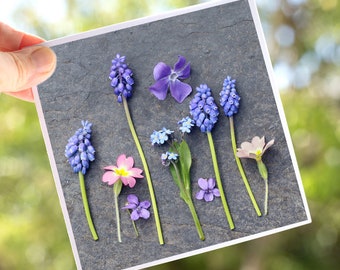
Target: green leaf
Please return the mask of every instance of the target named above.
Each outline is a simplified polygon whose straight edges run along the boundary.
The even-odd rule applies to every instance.
[[[185,201],[187,200],[187,196],[181,179],[179,168],[180,167],[176,165],[178,164],[170,164],[169,167],[170,171],[174,181],[178,187],[180,191],[180,197]],[[176,173],[176,169],[177,167],[177,171]]]
[[[183,140],[180,144],[178,142],[174,142],[172,146],[169,150],[171,152],[177,152],[179,155],[179,159],[176,165],[172,164],[170,166],[170,171],[175,182],[179,188],[180,190],[180,195],[183,200],[187,201],[188,197],[190,197],[191,196],[190,191],[190,170],[192,162],[191,154],[190,149],[187,143]]]
[[[179,160],[181,176],[183,181],[184,186],[187,191],[190,191],[191,184],[190,177],[190,171],[192,163],[192,159],[190,149],[188,145],[184,139],[180,144],[178,148]]]

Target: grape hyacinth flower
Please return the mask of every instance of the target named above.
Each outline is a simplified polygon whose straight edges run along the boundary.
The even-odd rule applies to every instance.
[[[169,167],[170,172],[175,183],[178,187],[180,192],[180,196],[188,206],[194,221],[199,238],[203,241],[205,238],[203,231],[192,200],[191,189],[190,172],[192,160],[190,149],[188,145],[182,136],[181,143],[174,139],[170,142],[169,140],[170,147],[169,150],[162,154],[161,155],[161,161],[164,166]],[[155,131],[151,136],[151,141],[153,141],[155,137]],[[163,128],[163,132],[164,131],[169,129]],[[173,132],[171,130],[171,135]]]
[[[210,88],[206,84],[202,84],[198,87],[196,89],[197,92],[193,98],[190,103],[190,112],[196,125],[200,128],[201,132],[211,132],[215,124],[218,120],[218,114],[219,116],[218,108],[214,101],[214,98],[212,97]]]
[[[121,209],[127,209],[131,210],[130,218],[134,221],[138,220],[139,218],[148,219],[150,216],[150,211],[147,209],[150,208],[151,204],[148,200],[140,202],[137,196],[133,194],[131,194],[127,196],[127,204]]]
[[[258,216],[261,216],[262,214],[254,196],[245,173],[239,158],[236,153],[237,152],[235,131],[234,124],[234,118],[233,116],[237,114],[239,109],[240,101],[240,97],[236,90],[236,80],[231,78],[232,77],[228,76],[224,79],[222,90],[220,93],[220,104],[223,108],[224,113],[229,119],[231,139],[232,146],[235,159],[237,165],[242,179],[243,181],[254,208]]]
[[[117,102],[122,103],[123,101],[123,97],[127,99],[131,97],[132,95],[132,86],[134,83],[134,81],[132,77],[133,74],[125,62],[125,56],[120,56],[118,53],[116,56],[112,61],[111,71],[109,77],[111,81],[111,85],[114,89],[114,93],[117,97]]]
[[[219,170],[215,148],[211,132],[214,126],[217,122],[219,113],[218,108],[215,102],[210,89],[206,84],[202,84],[196,88],[197,92],[192,100],[191,100],[189,108],[190,108],[190,112],[197,127],[199,127],[201,132],[206,133],[207,135],[209,145],[217,184],[221,196],[221,200],[231,231],[235,228],[223,188]]]
[[[266,144],[264,136],[260,138],[256,135],[252,140],[251,142],[244,142],[241,144],[241,148],[237,148],[237,156],[240,158],[248,158],[256,160],[259,172],[265,183],[265,198],[264,203],[265,213],[263,214],[267,215],[268,211],[268,172],[266,167],[262,160],[262,157],[266,150],[274,144],[274,139],[273,139]]]
[[[182,103],[185,98],[192,92],[192,88],[189,84],[179,81],[190,77],[190,63],[186,63],[186,58],[180,55],[173,69],[169,66],[163,62],[159,62],[154,68],[153,73],[154,78],[156,82],[149,88],[150,92],[156,96],[159,100],[163,100],[166,98],[169,87],[170,89],[170,93],[178,103]]]
[[[198,184],[201,190],[200,191],[196,193],[196,199],[201,200],[204,198],[205,202],[209,202],[213,201],[214,197],[220,197],[220,193],[218,188],[214,188],[216,184],[214,179],[212,178],[207,179],[201,178],[198,179]]]
[[[82,172],[83,175],[85,175],[87,170],[89,167],[90,162],[94,161],[95,157],[94,152],[95,154],[95,150],[91,143],[90,139],[91,137],[91,130],[92,124],[87,121],[81,121],[83,127],[78,129],[73,136],[69,139],[65,149],[65,155],[68,159],[68,161],[71,166],[74,173]]]
[[[125,154],[121,154],[117,159],[117,165],[104,167],[105,172],[102,177],[102,181],[108,183],[108,185],[113,185],[113,189],[115,204],[116,213],[117,231],[118,241],[121,242],[120,222],[120,218],[118,204],[118,197],[121,191],[123,185],[128,186],[133,189],[136,183],[136,178],[143,178],[141,169],[133,167],[134,163],[134,159],[132,157],[128,157],[127,158]]]
[[[158,210],[157,204],[154,192],[153,184],[147,162],[141,145],[136,131],[131,116],[128,105],[127,100],[132,97],[132,86],[134,85],[134,81],[132,77],[133,72],[131,70],[125,62],[125,56],[121,56],[117,54],[115,59],[112,60],[112,65],[109,77],[111,81],[111,85],[114,90],[114,94],[117,95],[117,102],[123,104],[124,109],[126,116],[129,128],[133,138],[141,160],[143,165],[145,175],[147,182],[153,209],[156,226],[159,242],[162,246],[164,243],[163,236]]]
[[[68,161],[71,166],[73,172],[78,174],[83,204],[84,209],[90,231],[94,240],[98,240],[98,236],[95,229],[92,219],[89,207],[86,191],[85,185],[84,176],[89,168],[89,163],[95,160],[95,150],[91,143],[92,123],[85,121],[81,121],[82,127],[77,130],[73,136],[69,139],[67,144],[65,148],[65,155]]]

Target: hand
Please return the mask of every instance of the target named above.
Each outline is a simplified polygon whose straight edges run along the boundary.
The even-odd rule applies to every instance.
[[[17,31],[0,21],[0,91],[23,100],[30,101],[34,100],[32,91],[32,87],[35,86],[44,81],[52,75],[56,66],[56,55],[50,48],[41,46],[30,46],[44,42],[41,38]]]

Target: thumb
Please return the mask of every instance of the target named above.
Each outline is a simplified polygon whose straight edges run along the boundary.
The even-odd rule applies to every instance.
[[[0,92],[17,92],[35,86],[44,81],[51,76],[55,69],[56,65],[56,55],[50,48],[41,46],[31,46],[18,51],[12,52],[0,52]]]

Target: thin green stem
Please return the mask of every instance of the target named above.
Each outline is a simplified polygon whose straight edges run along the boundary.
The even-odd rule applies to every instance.
[[[136,225],[134,221],[134,220],[131,219],[133,227],[134,227],[134,230],[137,238],[139,235],[139,233]],[[129,209],[128,212],[130,213]]]
[[[265,194],[264,209],[265,209],[264,211],[265,213],[263,214],[267,215],[268,211],[268,179],[264,179],[265,185]]]
[[[268,210],[268,172],[266,167],[261,158],[260,157],[257,161],[257,164],[259,172],[265,183],[265,191],[264,210],[265,213],[263,214],[267,215]]]
[[[81,171],[78,173],[79,179],[81,192],[84,209],[89,228],[91,232],[92,236],[94,240],[98,240],[98,236],[97,234],[92,220],[87,197],[85,185],[84,176]]]
[[[235,227],[233,222],[224,192],[219,170],[214,144],[211,132],[207,132],[207,135],[210,149],[212,158],[213,166],[214,168],[217,185],[219,189],[221,197],[222,204],[228,221],[230,229],[233,230]]]
[[[188,206],[194,221],[198,235],[199,235],[200,240],[205,240],[205,238],[199,219],[195,208],[192,200],[191,195],[189,190],[185,189],[184,185],[180,176],[179,169],[178,171],[177,165],[175,162],[171,161],[172,164],[176,172],[176,174],[179,180],[179,187],[181,191],[183,198],[183,199]]]
[[[201,226],[198,216],[193,203],[191,197],[189,197],[187,202],[186,202],[189,207],[191,213],[197,230],[197,232],[199,236],[200,240],[204,241],[205,239],[204,233]]]
[[[236,153],[237,153],[236,139],[235,134],[234,123],[232,115],[230,118],[229,116],[230,127],[231,139],[233,151],[235,159],[237,165],[241,176],[246,187],[248,193],[253,205],[256,212],[258,216],[261,216],[262,215],[259,207],[254,196],[248,181],[242,165],[240,160]]]
[[[151,200],[153,210],[154,214],[157,232],[160,244],[163,245],[164,243],[161,225],[159,216],[158,211],[157,203],[155,197],[153,186],[148,166],[143,150],[140,143],[135,129],[133,123],[129,110],[126,98],[124,96],[123,99],[123,104],[128,123],[131,133],[138,151],[144,168],[144,172],[147,182]]]
[[[118,241],[121,242],[122,242],[121,238],[121,234],[120,219],[119,207],[118,202],[118,198],[119,194],[116,194],[115,189],[114,187],[113,189],[114,198],[115,204],[115,209],[116,219],[117,229],[117,233]]]

